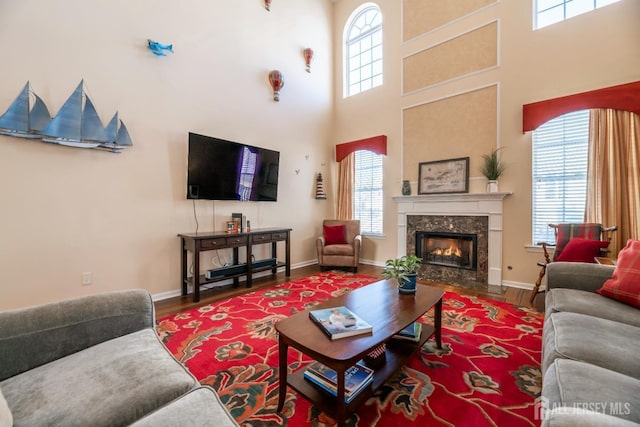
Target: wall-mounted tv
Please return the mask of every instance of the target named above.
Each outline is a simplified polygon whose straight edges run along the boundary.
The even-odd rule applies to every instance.
[[[279,161],[279,152],[267,149],[202,135],[189,132],[189,141],[187,189],[187,199],[227,200],[250,201],[277,201],[277,196]]]

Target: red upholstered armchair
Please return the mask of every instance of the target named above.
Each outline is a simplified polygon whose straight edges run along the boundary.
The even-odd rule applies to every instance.
[[[606,256],[613,233],[617,230],[617,226],[605,227],[598,223],[562,223],[558,224],[549,224],[549,227],[554,228],[555,242],[551,243],[542,242],[538,243],[543,248],[545,260],[537,264],[541,267],[541,271],[530,296],[530,302],[533,302],[539,290],[543,278],[546,272],[546,267],[549,263],[557,261],[570,262],[587,262],[594,263],[596,256]],[[553,254],[549,254],[549,248],[553,248]]]
[[[353,272],[357,272],[362,241],[360,233],[360,220],[323,220],[323,235],[318,237],[316,241],[318,261],[321,271],[333,267],[345,267],[350,268]]]

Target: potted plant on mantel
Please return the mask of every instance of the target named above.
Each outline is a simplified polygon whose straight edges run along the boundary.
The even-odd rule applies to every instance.
[[[505,169],[505,166],[498,156],[498,151],[502,148],[496,148],[489,154],[483,155],[484,163],[481,170],[484,176],[488,179],[487,190],[489,192],[498,192],[498,178],[501,176]]]
[[[386,279],[396,279],[398,286],[399,293],[411,294],[416,292],[417,271],[420,266],[422,259],[414,255],[405,255],[395,259],[386,260],[383,276]]]

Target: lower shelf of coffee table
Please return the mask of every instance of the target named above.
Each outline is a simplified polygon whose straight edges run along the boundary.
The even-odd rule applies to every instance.
[[[416,351],[424,345],[429,338],[433,335],[435,330],[432,325],[422,324],[422,330],[420,340],[415,342],[392,339],[386,342],[385,363],[375,369],[373,382],[356,396],[347,406],[347,413],[351,413],[361,404],[365,401],[392,375],[412,357]],[[288,375],[287,380],[288,385],[311,401],[324,412],[335,418],[336,398],[304,378],[304,368],[297,371]]]

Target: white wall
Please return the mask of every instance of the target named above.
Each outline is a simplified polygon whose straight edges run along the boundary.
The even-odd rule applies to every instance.
[[[253,228],[275,226],[292,227],[292,263],[315,260],[315,240],[322,219],[333,214],[332,202],[314,200],[316,172],[329,173],[333,127],[331,4],[325,0],[277,0],[267,12],[261,0],[192,1],[183,3],[165,1],[83,0],[8,0],[0,3],[0,49],[3,57],[0,84],[0,115],[8,106],[28,79],[54,115],[82,78],[105,124],[118,109],[135,145],[119,155],[47,144],[37,141],[0,136],[0,196],[3,204],[0,225],[0,310],[104,291],[140,287],[158,295],[180,289],[179,232],[195,232],[194,204],[186,199],[187,133],[192,131],[281,151],[278,203],[195,201],[200,230],[221,230],[232,212],[242,212],[251,220]],[[267,75],[272,68],[283,71],[285,82],[279,104],[273,101]],[[174,45],[175,53],[156,58],[146,47],[147,38]],[[306,73],[301,49],[311,46],[317,54],[310,73]],[[81,287],[81,272],[93,272],[93,285]],[[202,260],[209,264],[211,253]]]

